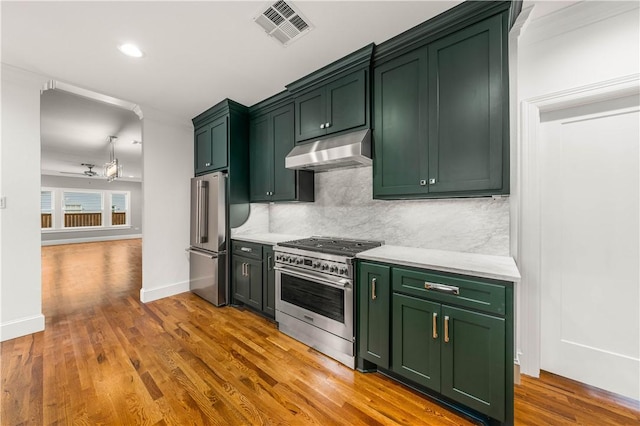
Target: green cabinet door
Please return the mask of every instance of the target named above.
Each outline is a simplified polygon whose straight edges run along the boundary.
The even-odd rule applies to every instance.
[[[273,142],[270,115],[266,114],[251,121],[250,126],[250,160],[249,164],[250,170],[250,197],[251,201],[270,201],[273,184],[273,171],[274,163]]]
[[[348,75],[326,85],[326,118],[325,128],[327,133],[333,133],[347,130],[367,125],[367,115],[368,93],[366,89],[366,70],[361,70]]]
[[[273,138],[273,152],[272,161],[273,185],[271,190],[272,194],[271,201],[291,201],[296,200],[297,196],[296,191],[296,181],[299,177],[294,170],[285,168],[285,159],[287,155],[294,147],[295,143],[294,132],[294,108],[292,104],[281,107],[270,114]],[[309,172],[297,172],[309,174]]]
[[[300,96],[295,99],[296,124],[295,128],[296,132],[295,138],[297,142],[321,136],[326,133],[325,125],[326,121],[326,111],[325,88],[322,87]]]
[[[229,135],[228,128],[228,117],[223,117],[211,123],[211,165],[208,169],[212,171],[226,168],[228,164],[228,139]]]
[[[262,262],[258,260],[237,256],[232,256],[233,284],[234,299],[258,310],[262,310]]]
[[[505,319],[459,308],[443,305],[442,310],[443,324],[442,363],[441,394],[501,421],[505,419]]]
[[[232,258],[232,274],[233,294],[235,301],[239,301],[243,303],[247,303],[250,296],[250,282],[245,270],[246,266],[246,259],[242,257],[234,256]]]
[[[275,281],[274,258],[273,248],[270,246],[263,246],[263,313],[272,318],[275,318]]]
[[[359,267],[358,280],[358,331],[359,357],[374,363],[379,367],[389,369],[390,335],[389,331],[391,302],[390,273],[390,267],[368,263],[361,263]]]
[[[211,128],[208,124],[198,129],[197,128],[194,134],[195,162],[195,173],[198,174],[206,172],[211,166],[212,162],[211,155],[212,157],[211,147]]]
[[[507,73],[502,34],[502,15],[497,15],[434,42],[428,46],[429,80],[429,180],[429,191],[433,193],[447,192],[501,190],[503,185],[503,167],[508,167],[508,158],[503,159],[503,139],[507,137],[505,124],[508,98],[506,91]]]
[[[428,175],[427,90],[427,49],[420,49],[379,66],[374,70],[374,102],[375,106],[374,131],[373,198],[414,196],[428,193],[427,179]]]
[[[196,129],[194,134],[195,140],[195,174],[201,174],[225,168],[227,167],[227,140],[228,136],[227,125],[227,118],[223,117]]]
[[[394,292],[393,297],[392,330],[392,370],[401,375],[417,383],[439,392],[440,388],[441,373],[440,369],[441,357],[440,349],[441,345],[440,335],[442,328],[441,304],[400,294]]]
[[[248,281],[249,292],[246,304],[253,308],[261,311],[263,306],[263,287],[262,262],[254,259],[246,259],[245,271]]]

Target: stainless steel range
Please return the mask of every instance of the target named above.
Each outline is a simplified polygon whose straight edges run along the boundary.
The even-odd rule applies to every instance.
[[[355,367],[354,296],[354,269],[353,265],[356,254],[383,244],[379,241],[351,240],[327,237],[314,237],[305,239],[283,242],[274,247],[275,255],[276,286],[276,320],[279,324],[279,330],[352,368]]]

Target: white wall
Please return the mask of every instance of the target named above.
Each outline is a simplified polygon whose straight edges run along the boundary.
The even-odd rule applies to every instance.
[[[601,83],[615,81],[640,72],[640,16],[637,2],[608,2],[595,1],[579,3],[533,21],[523,28],[519,42],[517,68],[518,76],[517,93],[519,105],[533,105],[558,96],[562,93],[578,93]],[[519,186],[516,190],[520,199],[513,214],[517,215],[518,228],[514,237],[518,243],[516,260],[523,279],[518,287],[517,344],[523,373],[535,376],[539,375],[540,307],[540,224],[539,220],[540,200],[537,183],[537,147],[527,144],[536,130],[530,128],[529,119],[522,118],[516,147],[520,157],[516,165],[520,174]]]
[[[7,209],[0,209],[0,342],[43,330],[45,321],[42,311],[40,207],[40,90],[49,78],[22,71],[2,64],[2,69],[0,169],[0,196],[7,196]],[[184,251],[189,241],[189,180],[193,172],[193,129],[189,120],[181,120],[141,107],[145,117],[142,122],[143,136],[143,285],[140,297],[145,302],[188,290],[188,259]]]
[[[143,246],[142,254],[143,270],[143,282],[140,296],[142,301],[146,302],[188,291],[189,267],[189,259],[185,250],[189,245],[190,209],[190,179],[193,175],[193,128],[189,120],[180,121],[147,107],[142,106],[144,117],[142,121],[143,149]]]
[[[3,65],[1,78],[2,126],[1,132],[0,195],[6,197],[6,209],[0,209],[0,341],[43,330],[45,321],[42,314],[39,206],[40,188],[40,89],[45,81],[41,77]]]
[[[138,182],[133,182],[118,180],[110,182],[103,178],[96,177],[92,178],[71,177],[47,175],[41,175],[41,187],[80,189],[130,191],[129,215],[130,227],[99,230],[65,230],[60,232],[42,231],[42,245],[48,245],[92,241],[99,241],[112,240],[120,238],[130,238],[139,237],[142,233],[142,184]]]
[[[637,2],[596,1],[580,3],[534,21],[524,30],[520,39],[518,65],[518,95],[521,100],[608,80],[638,72],[640,60],[638,26],[639,16]]]

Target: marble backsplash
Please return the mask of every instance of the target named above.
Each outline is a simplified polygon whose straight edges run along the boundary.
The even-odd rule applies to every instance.
[[[315,203],[282,203],[265,205],[253,204],[250,219],[234,232],[240,234],[266,232],[292,234],[304,236],[315,235],[335,236],[348,238],[384,240],[386,244],[497,255],[509,255],[509,198],[432,199],[428,200],[397,200],[385,201],[372,199],[372,167],[363,167],[325,172],[315,174]]]

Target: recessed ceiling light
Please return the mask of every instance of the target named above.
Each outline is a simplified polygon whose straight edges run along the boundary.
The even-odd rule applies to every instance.
[[[136,45],[129,43],[124,43],[126,44],[119,45],[118,48],[122,53],[128,56],[132,57],[139,58],[144,56],[144,54]]]

